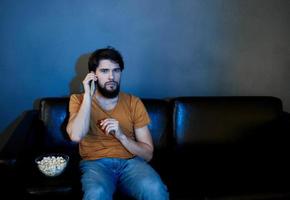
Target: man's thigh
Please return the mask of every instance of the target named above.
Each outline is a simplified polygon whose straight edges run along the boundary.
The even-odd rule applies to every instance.
[[[158,173],[145,161],[142,158],[136,157],[135,158],[127,160],[125,166],[121,172],[120,171],[119,186],[121,190],[121,191],[127,194],[136,198],[142,196],[150,194],[150,193],[155,196],[159,196],[160,195],[164,197],[168,195],[167,191],[167,187],[165,186]],[[160,190],[156,192],[160,194],[153,194],[158,190]],[[159,198],[162,199],[164,198]]]
[[[107,164],[105,165],[101,160],[87,161],[82,161],[81,160],[80,167],[82,174],[81,178],[82,188],[85,194],[94,193],[98,191],[103,191],[108,194],[112,195],[114,193],[116,186],[116,178],[114,174],[110,168]]]

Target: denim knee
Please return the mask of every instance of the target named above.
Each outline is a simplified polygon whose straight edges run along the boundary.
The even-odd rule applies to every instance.
[[[149,178],[145,178],[142,180],[140,180],[140,184],[137,185],[139,191],[139,195],[138,199],[159,200],[168,200],[169,198],[169,194],[167,188],[167,186],[160,180],[153,179],[155,180],[153,180]]]
[[[99,186],[95,186],[88,189],[88,188],[84,190],[83,200],[100,200],[98,199],[107,200],[112,200],[112,196],[109,191],[106,191],[106,189],[100,185]]]

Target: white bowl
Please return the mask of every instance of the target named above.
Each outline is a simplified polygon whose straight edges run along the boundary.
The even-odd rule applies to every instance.
[[[50,154],[41,155],[35,159],[35,163],[36,163],[39,170],[45,175],[49,177],[54,177],[59,175],[63,172],[66,167],[69,160],[69,156],[65,154],[57,153],[52,153]]]

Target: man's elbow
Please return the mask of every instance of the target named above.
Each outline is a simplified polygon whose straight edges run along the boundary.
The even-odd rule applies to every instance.
[[[70,135],[69,133],[69,136],[71,140],[71,141],[76,142],[80,142],[81,138],[79,136],[75,136],[77,135],[71,133]]]
[[[150,150],[147,155],[145,159],[147,162],[151,161],[153,157],[153,148],[151,149]]]
[[[152,159],[153,158],[153,154],[149,155],[146,159],[147,162],[150,162]]]
[[[66,130],[71,141],[75,142],[79,142],[81,139],[78,135],[73,133],[72,129],[69,127],[67,127],[67,130]]]

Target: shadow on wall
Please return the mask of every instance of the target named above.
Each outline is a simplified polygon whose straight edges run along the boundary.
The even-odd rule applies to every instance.
[[[69,87],[70,94],[77,93],[81,93],[83,90],[82,82],[88,72],[88,60],[91,53],[87,53],[82,55],[81,55],[76,62],[75,69],[75,75],[70,82]],[[42,97],[35,99],[35,101],[33,103],[33,108],[37,110],[40,108],[40,102],[43,97]]]
[[[88,72],[88,63],[89,57],[91,54],[92,53],[87,53],[80,56],[76,63],[75,70],[75,76],[71,81],[69,86],[70,90],[70,94],[77,93],[81,93],[83,90],[82,82]]]
[[[83,91],[82,82],[88,72],[88,60],[91,53],[88,53],[81,55],[78,59],[75,66],[75,77],[73,77],[69,85],[70,93],[80,93]],[[2,149],[7,142],[9,138],[13,133],[16,128],[23,118],[24,118],[26,111],[25,111],[6,127],[0,135],[0,150]],[[40,100],[44,97],[40,97],[40,98],[35,99],[33,103],[33,109],[38,110],[40,107]]]

